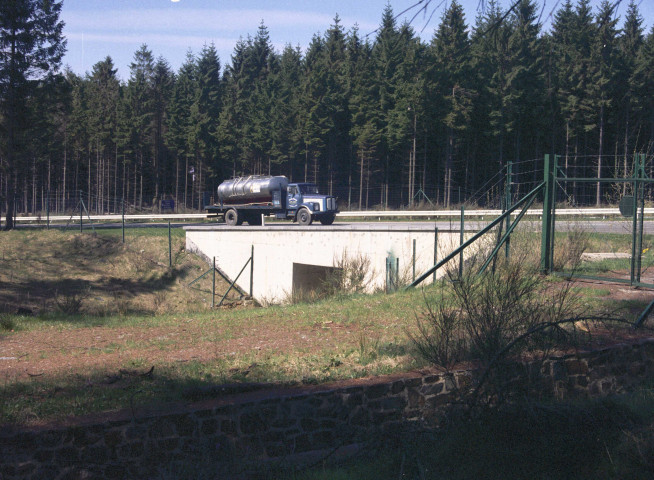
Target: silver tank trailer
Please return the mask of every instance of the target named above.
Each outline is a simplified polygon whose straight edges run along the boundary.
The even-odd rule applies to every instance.
[[[222,182],[217,189],[218,197],[221,204],[234,204],[267,203],[272,202],[272,192],[281,189],[286,189],[289,180],[284,176],[270,176],[252,175],[245,177],[239,177]]]

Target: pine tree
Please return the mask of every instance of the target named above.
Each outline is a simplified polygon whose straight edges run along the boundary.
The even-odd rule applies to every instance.
[[[597,18],[597,31],[591,54],[591,59],[594,73],[590,87],[589,97],[593,99],[592,108],[596,112],[593,124],[586,124],[587,131],[597,128],[598,146],[597,167],[596,174],[598,179],[602,177],[602,171],[607,119],[611,114],[610,110],[614,107],[613,97],[616,93],[617,73],[617,47],[618,33],[616,28],[617,20],[614,14],[615,6],[607,0],[603,0]],[[602,194],[601,184],[599,181],[596,185],[595,196],[596,206],[600,206]]]
[[[62,36],[63,24],[59,19],[63,2],[54,0],[6,0],[0,3],[0,49],[3,53],[0,57],[0,145],[4,159],[3,170],[8,180],[8,188],[6,202],[7,211],[5,229],[9,230],[14,228],[14,201],[20,176],[24,175],[24,155],[28,141],[27,133],[30,127],[30,113],[27,107],[30,96],[41,80],[57,73],[67,44]]]
[[[86,90],[88,112],[86,116],[88,124],[81,128],[87,128],[90,133],[86,152],[87,156],[87,177],[86,188],[87,198],[87,208],[104,209],[109,189],[102,189],[108,179],[105,175],[106,168],[112,157],[115,157],[115,143],[118,125],[117,112],[116,108],[119,98],[119,83],[111,56],[93,66],[91,73],[87,78],[88,86]],[[97,191],[97,201],[92,203],[92,191]]]
[[[457,137],[465,132],[469,124],[473,105],[474,92],[471,85],[471,52],[463,10],[460,4],[454,1],[444,15],[432,41],[432,53],[434,60],[434,66],[431,76],[437,90],[437,100],[442,105],[440,109],[436,108],[439,123],[446,129],[446,152],[443,176],[444,196],[444,202],[447,207],[451,205],[452,197],[454,160],[458,152]]]
[[[195,177],[197,182],[198,204],[198,209],[202,209],[204,205],[201,195],[208,182],[206,176],[208,172],[212,179],[222,178],[222,165],[220,161],[219,154],[217,130],[221,105],[220,63],[215,46],[213,44],[204,47],[198,58],[197,67],[197,79],[195,99],[191,107],[191,117],[190,142],[195,159]]]

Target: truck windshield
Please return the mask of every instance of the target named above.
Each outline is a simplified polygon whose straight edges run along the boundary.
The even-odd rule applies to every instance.
[[[306,194],[318,194],[318,188],[316,185],[312,184],[303,184],[299,186],[300,188],[301,193]]]

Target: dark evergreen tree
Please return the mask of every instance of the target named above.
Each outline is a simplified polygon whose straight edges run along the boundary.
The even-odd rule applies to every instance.
[[[0,57],[0,143],[2,151],[2,170],[6,177],[7,187],[5,203],[6,207],[6,219],[5,230],[14,228],[14,200],[20,179],[24,174],[24,155],[27,149],[30,125],[29,100],[41,80],[57,73],[67,44],[62,36],[63,24],[59,19],[63,2],[54,0],[6,0],[0,3],[0,49],[3,53]]]

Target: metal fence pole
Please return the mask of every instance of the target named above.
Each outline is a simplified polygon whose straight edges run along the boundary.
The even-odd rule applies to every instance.
[[[508,161],[507,164],[507,169],[505,191],[505,207],[507,210],[510,208],[512,199],[512,162]],[[510,237],[508,237],[505,244],[505,257],[508,259],[510,255]],[[510,227],[511,221],[510,216],[506,216],[506,230],[508,231]]]
[[[122,202],[122,242],[124,245],[125,241],[125,200],[123,197]]]
[[[554,174],[552,166],[552,160],[549,154],[546,154],[544,158],[544,196],[542,222],[541,253],[541,271],[546,274],[551,273],[552,267],[551,262],[552,230],[552,206],[553,200],[552,196],[553,186],[553,178]]]
[[[213,258],[213,267],[212,271],[213,275],[212,284],[212,308],[216,307],[215,306],[215,280],[216,266],[215,255]]]
[[[80,233],[84,232],[83,231],[83,207],[82,192],[80,191],[79,207],[80,209]]]
[[[460,245],[463,245],[464,241],[465,217],[464,219],[465,213],[465,208],[463,204],[461,206],[460,230]],[[459,258],[459,278],[463,277],[463,261],[464,259],[463,254],[463,250],[461,250]]]
[[[46,229],[49,230],[50,224],[50,217],[49,204],[50,192],[48,189],[46,200]]]
[[[416,239],[413,239],[413,246],[412,265],[412,281],[415,281],[416,273]]]
[[[636,271],[636,282],[640,284],[641,276],[643,245],[644,215],[645,199],[645,183],[640,181],[640,215],[638,229],[638,247]],[[646,176],[645,171],[645,154],[640,154],[640,160],[639,165],[641,170],[640,173],[640,178],[644,180]]]
[[[438,227],[434,227],[434,265],[438,264],[437,263],[438,251]],[[434,271],[433,276],[433,283],[437,282],[436,281],[436,271]]]
[[[168,224],[168,237],[169,243],[169,267],[173,268],[172,267],[172,248],[171,229],[171,223],[169,219]],[[215,279],[215,275],[214,273],[214,277]]]
[[[640,166],[640,155],[635,153],[634,158],[633,195],[634,200],[633,203],[632,228],[632,252],[630,266],[630,282],[632,286],[636,280],[636,266],[637,244],[638,215],[639,197],[639,189],[640,185],[638,180],[641,171]]]
[[[251,248],[250,267],[250,297],[253,298],[253,284],[254,264],[254,246],[253,244]]]

